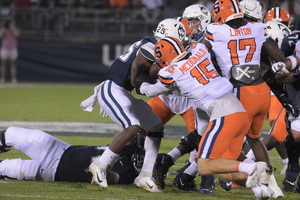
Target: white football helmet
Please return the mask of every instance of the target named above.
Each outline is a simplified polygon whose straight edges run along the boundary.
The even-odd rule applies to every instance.
[[[241,0],[240,3],[244,16],[259,22],[263,21],[262,7],[260,2],[257,0]]]
[[[204,30],[211,21],[211,14],[209,10],[204,6],[199,4],[194,4],[185,8],[184,13],[183,11],[182,17],[186,18],[189,20],[197,18],[200,22],[199,26],[198,27],[199,32],[205,31]]]
[[[169,37],[173,37],[181,41],[183,41],[186,35],[186,30],[183,24],[179,21],[173,18],[167,18],[169,19],[165,19],[159,23],[154,33],[154,37],[158,40],[162,38],[167,36]]]
[[[276,21],[269,21],[265,23],[266,27],[268,31],[268,35],[274,40],[276,41],[280,49],[283,38],[291,34],[291,31],[287,26],[280,22]]]

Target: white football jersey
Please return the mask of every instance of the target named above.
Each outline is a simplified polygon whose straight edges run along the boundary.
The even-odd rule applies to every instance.
[[[235,65],[243,65],[247,64],[254,65],[260,65],[261,48],[263,44],[268,37],[266,30],[266,26],[262,23],[258,22],[250,22],[236,30],[232,28],[226,24],[213,23],[208,25],[206,31],[205,35],[205,39],[209,41],[216,56],[217,61],[221,69],[224,76],[230,79],[230,68]]]
[[[171,84],[176,84],[174,85],[180,89],[180,94],[189,98],[199,107],[203,110],[207,112],[210,105],[213,101],[222,96],[228,93],[231,93],[233,88],[232,84],[224,77],[222,77],[218,74],[211,61],[210,54],[204,44],[199,43],[191,48],[191,54],[188,59],[185,59],[170,65],[161,69],[158,74],[160,80],[163,84],[167,86]]]

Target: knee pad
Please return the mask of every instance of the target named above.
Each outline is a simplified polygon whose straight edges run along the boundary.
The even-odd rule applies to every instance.
[[[164,137],[164,132],[160,132],[150,131],[147,133],[147,136],[151,137],[160,138]]]
[[[188,152],[190,152],[197,148],[200,141],[201,137],[198,133],[197,130],[195,130],[193,131],[186,136],[182,137],[181,142],[179,144],[183,146],[186,150]]]

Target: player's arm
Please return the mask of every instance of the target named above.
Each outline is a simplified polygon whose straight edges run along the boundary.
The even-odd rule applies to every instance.
[[[207,40],[205,39],[203,39],[202,42],[207,48],[209,52],[211,51],[212,47],[211,43]]]
[[[146,44],[142,46],[139,51],[138,54],[134,60],[131,67],[131,82],[132,86],[136,88],[140,86],[143,82],[155,83],[156,81],[157,80],[149,76],[149,73],[150,67],[154,62],[153,51],[153,47],[152,49],[151,44]]]
[[[276,62],[283,62],[285,61],[285,57],[283,52],[279,49],[277,43],[269,38],[268,37],[264,43],[263,42],[262,51],[265,53],[273,60]]]
[[[146,96],[151,97],[158,96],[160,94],[167,92],[174,87],[172,86],[174,85],[167,86],[160,81],[156,82],[158,83],[152,84],[151,84],[147,82],[143,82],[140,88],[140,90],[141,94],[145,94]]]

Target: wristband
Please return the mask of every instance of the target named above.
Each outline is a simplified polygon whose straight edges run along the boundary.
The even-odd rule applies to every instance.
[[[297,66],[297,61],[295,57],[293,56],[289,56],[286,58],[290,59],[291,63],[292,63],[291,70],[294,70]]]

